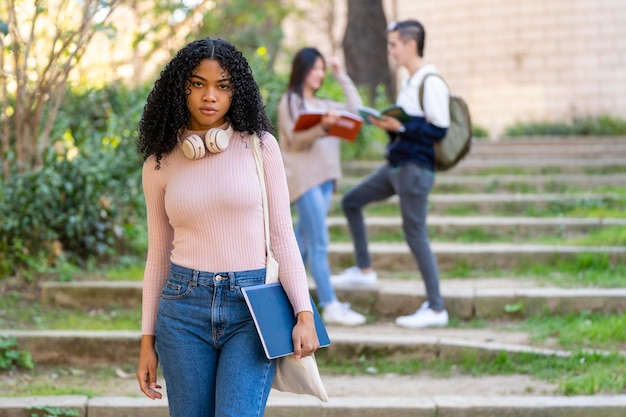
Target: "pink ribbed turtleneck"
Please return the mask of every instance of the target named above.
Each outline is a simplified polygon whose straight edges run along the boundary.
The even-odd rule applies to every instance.
[[[234,132],[224,153],[210,154],[199,160],[188,160],[178,147],[162,158],[159,170],[155,170],[156,160],[152,155],[144,164],[142,181],[146,201],[149,245],[144,276],[142,319],[142,334],[154,335],[158,303],[162,288],[169,272],[170,262],[196,270],[214,272],[229,272],[265,268],[265,242],[261,193],[252,152],[249,145],[250,138],[247,133]],[[311,309],[306,275],[293,230],[288,191],[282,158],[276,139],[269,132],[263,136],[262,150],[268,201],[272,250],[280,265],[280,280],[294,307],[295,313]]]

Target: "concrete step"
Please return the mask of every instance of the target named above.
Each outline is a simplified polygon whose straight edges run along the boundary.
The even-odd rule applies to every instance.
[[[561,157],[601,158],[611,155],[626,156],[626,137],[612,137],[562,138],[539,137],[533,138],[506,139],[497,141],[475,140],[472,145],[471,156],[507,157],[516,158],[520,157],[547,158],[556,156]]]
[[[626,174],[587,175],[583,174],[566,174],[554,175],[547,174],[543,175],[488,175],[484,176],[438,175],[432,193],[449,193],[453,192],[470,193],[522,192],[543,193],[550,193],[570,191],[574,189],[589,190],[602,187],[620,187],[626,184]],[[339,182],[339,189],[347,190],[357,184],[363,178],[357,177],[343,177]]]
[[[583,202],[607,202],[605,203],[626,201],[626,197],[610,193],[598,194],[588,193],[566,194],[523,194],[517,193],[487,194],[433,194],[429,194],[429,214],[444,215],[459,211],[470,212],[474,215],[501,213],[514,216],[523,214],[532,209],[544,209],[557,204],[565,205]],[[381,205],[398,206],[399,202],[399,196],[395,195],[386,200],[370,204],[367,208]],[[332,199],[331,216],[342,212],[340,202],[342,195],[335,194]]]
[[[626,311],[626,289],[616,288],[559,288],[546,283],[540,284],[530,280],[499,278],[477,279],[445,279],[441,281],[441,289],[450,315],[461,320],[518,318],[531,316],[546,312],[564,314],[586,311],[596,311],[608,314]],[[106,308],[116,305],[128,308],[140,308],[142,282],[126,282],[86,281],[82,282],[44,282],[40,284],[42,303],[58,307],[88,310]],[[337,290],[338,298],[349,302],[359,311],[368,315],[370,321],[391,320],[398,316],[412,313],[425,299],[424,286],[416,271],[415,279],[386,278],[389,273],[381,273],[380,284],[373,290]],[[519,305],[518,310],[506,312],[508,305]],[[316,298],[314,282],[310,280],[311,295]]]
[[[462,161],[448,172],[458,174],[487,172],[491,170],[504,168],[542,174],[551,173],[612,173],[610,172],[623,173],[626,169],[626,157],[616,156],[609,155],[604,158],[558,158],[560,157],[542,159],[536,158],[522,158],[518,159],[506,158],[498,158],[488,157],[484,158],[476,157],[468,157]]]
[[[499,278],[483,278],[481,279],[442,279],[440,285],[449,315],[464,321],[473,319],[500,320],[517,319],[547,313],[558,315],[590,311],[608,314],[626,312],[626,288],[560,288],[547,283],[540,284],[531,280]],[[349,302],[357,310],[378,321],[391,321],[397,316],[411,314],[425,301],[426,295],[422,280],[417,276],[412,280],[388,279],[381,279],[377,288],[373,290],[337,290],[338,297]],[[519,308],[511,310],[507,307],[514,305]]]
[[[523,417],[564,415],[578,417],[591,415],[612,417],[621,416],[626,402],[626,395],[600,395],[583,397],[547,395],[556,386],[521,376],[431,378],[421,373],[413,376],[377,375],[352,377],[344,375],[323,377],[331,399],[329,403],[322,403],[314,398],[272,391],[265,416],[300,416],[311,415],[351,417],[355,415],[395,417],[416,416],[486,416],[507,415]],[[377,319],[369,324],[354,328],[328,326],[332,344],[316,354],[320,363],[330,359],[334,361],[363,356],[414,357],[424,362],[443,358],[460,361],[470,353],[489,360],[505,352],[509,355],[526,353],[569,357],[571,352],[535,344],[526,332],[501,330],[495,326],[478,329],[448,327],[415,331],[396,327],[388,320]],[[502,321],[506,303],[522,303],[524,315],[547,309],[556,312],[591,310],[608,311],[612,309],[625,311],[626,289],[569,289],[541,286],[530,280],[487,279],[480,280],[442,280],[442,290],[451,316],[490,317]],[[140,331],[93,332],[79,331],[35,331],[1,330],[0,335],[17,338],[20,349],[31,351],[37,365],[83,368],[107,364],[136,363],[140,338]],[[90,417],[137,416],[167,416],[166,401],[153,401],[135,396],[140,395],[131,378],[129,395],[110,397],[44,397],[0,398],[0,416],[29,417],[28,408],[37,405],[73,408]],[[375,291],[344,291],[339,295],[352,303],[355,309],[374,311],[386,317],[411,312],[424,300],[421,281],[391,280],[383,279]],[[134,283],[120,286],[123,291],[140,287]],[[67,293],[72,293],[71,284],[58,284]]]
[[[461,360],[464,354],[479,354],[483,357],[494,357],[501,352],[512,354],[527,353],[539,355],[554,355],[566,357],[570,355],[568,351],[533,345],[528,334],[521,332],[500,331],[489,329],[464,329],[444,328],[413,330],[400,328],[390,323],[375,323],[354,328],[335,326],[326,326],[331,340],[331,346],[322,349],[316,354],[318,361],[323,364],[325,360],[342,361],[361,356],[390,357],[397,354],[409,355],[427,361],[443,358],[454,360]],[[138,357],[141,337],[141,331],[24,330],[0,330],[5,337],[16,339],[20,350],[29,351],[38,366],[67,366],[86,368],[111,364],[124,364],[135,363]]]
[[[436,241],[442,241],[449,240],[448,237],[467,232],[479,232],[484,236],[502,236],[513,242],[525,239],[547,236],[564,238],[584,235],[608,227],[626,227],[626,219],[598,218],[548,218],[526,217],[501,217],[489,216],[477,217],[473,216],[469,217],[440,216],[435,215],[427,218],[429,230]],[[391,234],[402,230],[402,220],[400,216],[365,216],[369,239],[376,240],[376,236],[380,234]],[[327,219],[329,230],[334,233],[339,233],[349,236],[346,217],[340,216],[332,216]]]
[[[373,384],[354,395],[334,396],[326,384],[331,397],[327,403],[306,395],[285,394],[271,391],[264,417],[303,417],[307,416],[328,417],[487,417],[501,416],[522,417],[623,417],[626,406],[626,395],[568,396],[534,394],[494,395],[484,391],[475,395],[462,395],[457,392],[442,396],[441,391],[429,395],[422,392],[432,386],[422,378],[416,378],[405,384],[390,384],[388,380]],[[145,398],[106,396],[92,398],[77,396],[0,398],[0,414],[4,417],[31,417],[30,406],[55,407],[68,410],[76,410],[78,417],[168,417],[167,400],[156,401]],[[463,381],[477,390],[485,386],[466,377]],[[386,392],[397,385],[399,389],[384,395],[378,394],[381,389]],[[432,388],[442,388],[444,384],[436,384]],[[404,395],[410,391],[414,393]]]
[[[614,156],[609,154],[603,158],[566,158],[562,157],[542,158],[532,158],[486,157],[475,156],[471,154],[450,170],[437,173],[441,176],[452,175],[501,173],[530,174],[563,174],[572,173],[593,174],[622,173],[626,172],[626,156]],[[342,166],[344,175],[348,177],[363,177],[369,174],[382,165],[383,161],[343,161]]]
[[[612,264],[626,262],[626,247],[618,246],[574,246],[519,244],[509,244],[503,243],[483,244],[444,243],[434,242],[430,244],[437,259],[439,270],[448,271],[460,266],[483,269],[487,271],[497,269],[513,269],[526,265],[538,263],[555,263],[560,260],[566,260],[573,259],[582,254],[606,254]],[[391,243],[371,242],[369,246],[373,265],[377,270],[394,272],[407,271],[414,271],[416,267],[415,261],[406,243]],[[331,243],[329,247],[329,261],[332,266],[341,268],[354,265],[353,244],[349,243]]]

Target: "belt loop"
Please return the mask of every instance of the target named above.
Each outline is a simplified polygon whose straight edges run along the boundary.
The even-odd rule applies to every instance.
[[[192,284],[192,288],[197,288],[198,285],[199,271],[195,270],[193,270],[192,275],[192,281],[191,286]]]
[[[235,290],[237,285],[235,278],[236,275],[235,272],[228,272],[230,290]]]

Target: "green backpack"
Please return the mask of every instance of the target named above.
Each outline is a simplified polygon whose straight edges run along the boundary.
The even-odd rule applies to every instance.
[[[442,171],[450,169],[460,161],[463,157],[469,153],[473,138],[471,120],[469,110],[465,101],[460,97],[451,95],[449,101],[450,125],[444,138],[434,145],[435,151],[435,170]],[[430,73],[425,76],[419,87],[419,105],[423,109],[424,82],[430,76],[436,76],[443,79],[439,74]]]

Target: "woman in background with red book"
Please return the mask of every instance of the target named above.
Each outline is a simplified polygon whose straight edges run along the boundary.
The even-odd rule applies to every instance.
[[[322,309],[322,317],[326,323],[353,326],[364,324],[366,320],[364,316],[352,310],[348,303],[340,303],[330,282],[331,273],[328,258],[329,236],[326,221],[332,195],[336,187],[336,182],[341,176],[340,151],[340,138],[328,136],[328,131],[338,120],[340,111],[357,112],[356,107],[363,104],[353,82],[334,59],[330,61],[331,69],[343,91],[347,103],[342,103],[316,96],[326,76],[326,61],[316,48],[307,47],[300,50],[293,59],[287,91],[281,99],[278,109],[279,141],[283,155],[291,202],[295,207],[297,215],[296,235],[303,259],[316,284],[318,303]],[[320,123],[304,130],[294,131],[295,122],[303,112],[325,111]]]

